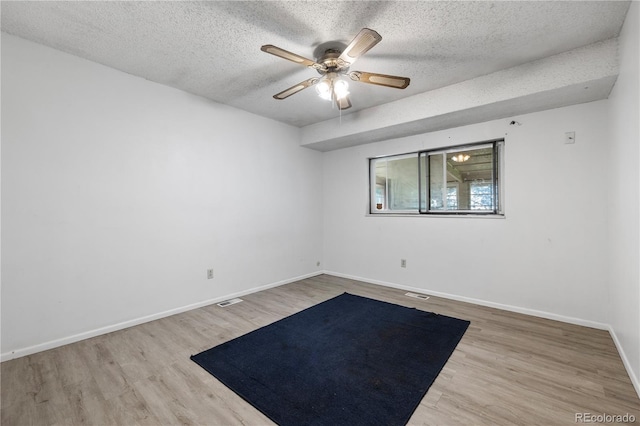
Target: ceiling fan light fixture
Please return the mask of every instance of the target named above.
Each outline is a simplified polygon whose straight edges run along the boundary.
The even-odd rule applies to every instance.
[[[319,96],[323,99],[330,101],[335,99],[338,100],[344,99],[349,93],[347,81],[340,79],[337,75],[332,73],[333,74],[328,74],[319,81],[316,85],[316,90]]]
[[[460,154],[452,156],[451,159],[455,162],[465,162],[470,159],[470,155],[460,153]]]
[[[331,100],[331,93],[332,89],[331,86],[331,81],[326,78],[322,78],[316,85],[316,90],[319,96],[323,99],[327,100]]]
[[[349,89],[347,81],[341,79],[339,80],[335,80],[334,83],[334,91],[335,97],[336,99],[340,100],[346,97],[349,93]]]

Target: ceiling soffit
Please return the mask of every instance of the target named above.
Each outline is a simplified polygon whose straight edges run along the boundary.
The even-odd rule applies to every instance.
[[[419,94],[350,115],[303,127],[301,145],[321,151],[326,151],[388,139],[402,137],[559,107],[606,99],[614,85],[619,71],[617,56],[617,39],[611,39],[574,50],[428,92]]]

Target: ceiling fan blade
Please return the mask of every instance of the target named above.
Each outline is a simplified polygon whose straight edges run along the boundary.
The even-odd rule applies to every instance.
[[[275,99],[282,100],[288,97],[301,91],[306,88],[316,84],[319,78],[310,78],[287,89],[273,96]]]
[[[344,110],[350,108],[352,105],[348,97],[349,96],[346,96],[340,99],[336,99],[336,106],[337,104],[339,110]]]
[[[305,66],[320,70],[326,69],[325,65],[320,64],[314,61],[293,53],[285,50],[273,45],[263,45],[261,48],[262,51]]]
[[[375,31],[368,28],[363,28],[345,49],[339,57],[338,60],[344,62],[343,66],[349,66],[354,63],[357,59],[382,40],[382,37]]]
[[[393,88],[404,89],[410,84],[410,78],[397,76],[357,71],[347,73],[352,80],[370,84],[379,85]]]

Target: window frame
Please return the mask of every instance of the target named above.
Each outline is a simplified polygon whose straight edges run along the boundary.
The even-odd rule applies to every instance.
[[[388,186],[385,187],[385,200],[384,204],[385,208],[381,210],[376,210],[378,209],[373,207],[377,204],[375,202],[376,194],[375,189],[371,191],[371,185],[373,182],[374,188],[377,187],[378,183],[374,181],[376,174],[375,167],[372,166],[374,160],[391,159],[393,158],[399,160],[409,158],[416,154],[416,160],[418,159],[417,152],[410,152],[399,154],[387,155],[369,159],[369,180],[370,184],[369,199],[369,214],[385,214],[408,215],[417,214],[420,206],[416,209],[407,209],[389,210],[388,208],[390,192]],[[420,201],[420,197],[418,195],[418,202]],[[418,167],[418,177],[420,172]],[[384,183],[388,185],[388,182]]]
[[[503,180],[504,170],[504,154],[505,138],[498,138],[485,141],[423,150],[399,154],[386,155],[368,158],[369,170],[369,202],[368,215],[377,216],[391,215],[400,216],[456,216],[479,217],[504,217],[504,184]],[[463,210],[437,210],[431,209],[431,182],[429,172],[429,155],[446,154],[456,152],[478,149],[483,146],[492,149],[492,192],[493,208],[489,210],[475,210],[470,208]],[[397,157],[409,157],[415,156],[417,163],[418,173],[417,177],[418,197],[417,202],[418,208],[414,210],[376,210],[375,205],[375,170],[374,163],[379,160]]]

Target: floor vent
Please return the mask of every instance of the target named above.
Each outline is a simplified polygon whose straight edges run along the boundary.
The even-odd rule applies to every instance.
[[[221,307],[226,307],[230,305],[238,303],[243,301],[243,300],[239,298],[235,298],[233,299],[232,299],[218,303],[217,305]]]
[[[425,300],[429,299],[429,296],[419,294],[410,292],[408,292],[404,295],[411,297],[420,299]]]

